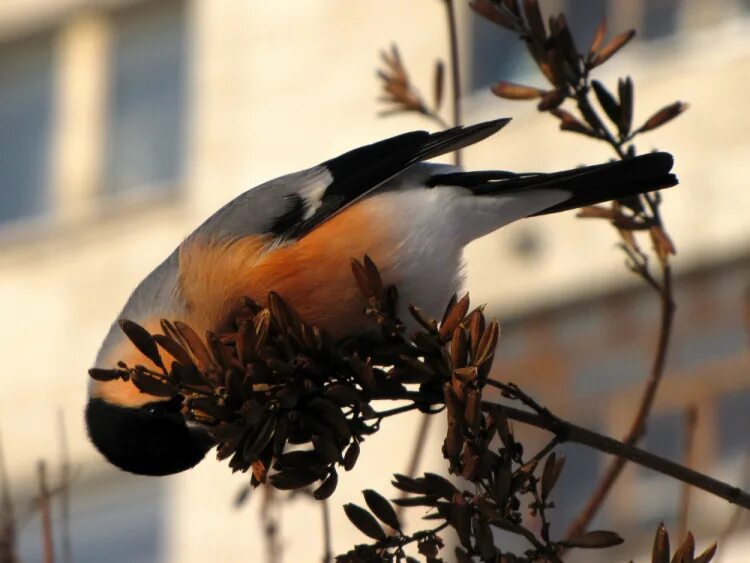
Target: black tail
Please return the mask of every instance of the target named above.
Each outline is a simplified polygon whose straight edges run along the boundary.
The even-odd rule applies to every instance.
[[[565,201],[535,214],[540,215],[574,209],[611,200],[621,200],[632,196],[678,185],[678,181],[675,175],[670,172],[673,164],[673,156],[663,152],[655,152],[621,161],[585,167],[554,173],[516,174],[502,171],[492,172],[460,172],[437,175],[430,180],[430,185],[449,185],[466,187],[478,195],[490,195],[507,194],[535,189],[555,189],[571,192],[571,197]]]

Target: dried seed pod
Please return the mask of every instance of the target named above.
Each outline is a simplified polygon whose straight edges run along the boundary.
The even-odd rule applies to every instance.
[[[343,461],[343,465],[346,471],[350,471],[355,465],[360,453],[360,448],[359,443],[355,440],[353,440],[347,449],[344,455]]]
[[[459,300],[447,310],[439,329],[439,335],[443,340],[447,340],[453,333],[456,328],[463,320],[469,308],[470,302],[468,293]]]
[[[208,351],[203,342],[190,326],[183,322],[175,321],[173,325],[196,362],[198,368],[205,369],[212,365],[211,359]]]
[[[565,456],[562,456],[558,459],[553,451],[547,458],[543,470],[541,482],[541,496],[542,500],[546,500],[557,482],[564,466],[565,462]]]
[[[673,563],[693,563],[694,559],[695,542],[693,534],[688,531],[685,541],[676,549],[672,559]]]
[[[629,134],[632,127],[634,100],[634,92],[632,79],[629,77],[618,80],[618,93],[620,109],[620,119],[618,123],[618,130],[621,136],[625,137]]]
[[[598,101],[613,124],[618,125],[621,120],[621,109],[614,97],[600,81],[596,80],[592,80],[591,84],[593,88]]]
[[[438,111],[442,104],[444,88],[444,75],[445,75],[443,62],[439,60],[435,63],[433,78],[433,103],[434,111]]]
[[[560,108],[552,109],[550,113],[560,119],[560,128],[561,130],[574,132],[594,138],[598,138],[599,136],[595,131],[577,119],[569,112]]]
[[[656,128],[670,121],[688,109],[689,105],[685,103],[677,101],[661,109],[651,116],[638,130],[638,132],[645,132]]]
[[[133,383],[141,392],[160,397],[173,397],[178,394],[178,390],[173,384],[166,380],[153,374],[148,373],[143,370],[135,369],[130,376]]]
[[[622,544],[624,541],[622,537],[615,532],[602,530],[596,530],[594,531],[584,532],[563,543],[568,547],[591,548],[597,549],[610,547]]]
[[[717,552],[718,544],[715,542],[707,548],[699,555],[695,558],[693,563],[709,563],[713,559]]]
[[[338,473],[334,470],[332,470],[328,476],[318,488],[313,491],[313,497],[317,500],[324,500],[330,497],[335,492],[338,482]]]
[[[652,552],[652,563],[669,563],[670,555],[670,547],[669,536],[663,521],[658,527],[655,535]]]
[[[488,0],[472,0],[469,4],[472,10],[489,20],[498,25],[509,30],[514,31],[518,30],[519,24],[515,16],[502,6]]]
[[[606,17],[603,17],[598,25],[591,43],[589,50],[589,57],[592,57],[600,48],[603,42],[606,35],[607,26],[606,21]]]
[[[147,330],[135,322],[125,319],[120,319],[118,323],[121,329],[129,339],[143,355],[160,368],[166,372],[165,368],[158,350],[155,340]]]
[[[542,97],[545,93],[545,90],[531,86],[523,85],[507,81],[501,81],[492,86],[491,90],[496,96],[507,99],[520,100],[528,100]]]
[[[345,512],[348,518],[359,530],[372,539],[380,541],[385,539],[386,535],[383,529],[374,517],[368,511],[361,507],[352,503],[348,503],[343,506]]]
[[[467,394],[465,409],[465,418],[472,433],[476,436],[479,434],[481,419],[481,393],[477,390],[470,390]]]
[[[100,381],[110,381],[121,378],[123,374],[121,370],[113,369],[91,368],[88,371],[90,377],[95,380]]]
[[[635,30],[630,30],[616,36],[608,43],[594,54],[591,58],[589,63],[590,69],[601,65],[629,42],[635,35]]]
[[[469,349],[468,344],[468,337],[466,331],[459,325],[453,332],[450,347],[451,362],[453,369],[460,368],[465,366],[468,358],[468,353]]]
[[[565,101],[565,92],[561,89],[555,89],[545,93],[537,106],[537,111],[548,111],[558,107]]]
[[[363,490],[363,495],[370,511],[380,520],[394,530],[401,531],[401,525],[397,515],[390,502],[375,491],[371,489]]]
[[[438,330],[438,323],[434,319],[430,319],[424,315],[420,309],[410,303],[409,307],[409,311],[412,317],[426,330],[431,334],[436,334]]]
[[[174,339],[168,336],[160,334],[156,334],[152,336],[158,345],[177,361],[184,365],[192,365],[192,360],[187,351]]]
[[[297,489],[308,486],[319,480],[319,475],[315,472],[302,469],[289,469],[270,476],[270,482],[275,488],[283,490],[290,490]]]

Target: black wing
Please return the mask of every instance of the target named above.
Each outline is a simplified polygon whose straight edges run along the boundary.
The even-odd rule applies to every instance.
[[[290,238],[301,237],[349,205],[412,165],[476,143],[495,133],[508,123],[510,119],[499,119],[471,126],[454,128],[436,133],[421,131],[410,132],[353,150],[321,164],[331,175],[331,182],[310,202],[310,196],[299,190],[287,195],[288,209],[276,218],[270,230],[279,236]]]

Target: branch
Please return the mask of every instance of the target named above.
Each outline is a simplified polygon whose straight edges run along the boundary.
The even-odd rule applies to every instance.
[[[511,419],[551,432],[562,442],[577,443],[637,464],[691,485],[746,509],[750,509],[750,494],[737,487],[728,484],[639,448],[576,425],[552,415],[545,415],[487,401],[483,401],[483,409],[490,411],[499,408]]]
[[[642,396],[639,407],[630,429],[622,441],[623,445],[630,447],[635,445],[644,434],[648,417],[651,411],[658,387],[663,375],[672,331],[675,309],[673,298],[671,268],[667,262],[663,262],[663,279],[660,292],[661,304],[661,312],[659,336],[651,371]],[[579,515],[571,524],[564,535],[567,539],[574,537],[586,529],[597,513],[623,469],[627,461],[626,457],[616,457],[610,464]]]
[[[446,6],[449,31],[450,52],[451,66],[453,126],[459,126],[462,121],[461,117],[460,98],[461,85],[460,80],[460,62],[458,50],[457,25],[454,0],[444,0]],[[454,159],[455,165],[460,167],[462,164],[462,155],[460,150],[454,151]]]

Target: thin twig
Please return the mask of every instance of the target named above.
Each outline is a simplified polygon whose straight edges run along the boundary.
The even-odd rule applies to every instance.
[[[37,467],[39,490],[39,496],[37,501],[41,516],[42,528],[43,563],[54,563],[54,548],[52,524],[51,518],[50,493],[48,486],[46,472],[46,465],[44,461],[39,461]]]
[[[407,470],[405,474],[411,478],[415,478],[420,465],[423,452],[425,448],[426,440],[432,417],[428,414],[423,414],[412,452],[412,455]],[[401,505],[397,505],[396,510],[396,515],[400,518],[405,507]],[[403,499],[409,496],[407,492],[402,492],[399,498]]]
[[[6,470],[4,456],[1,443],[0,446],[0,563],[16,563],[18,560],[16,554],[16,534],[17,526],[14,507],[10,491],[10,487]]]
[[[328,500],[324,499],[321,503],[324,543],[324,553],[322,559],[322,563],[330,563],[333,557],[332,536]]]
[[[621,442],[626,446],[634,446],[644,434],[648,417],[651,411],[658,387],[664,372],[674,319],[675,305],[673,298],[671,269],[668,263],[663,263],[663,278],[660,295],[661,301],[661,312],[659,336],[651,371],[635,417],[628,432]],[[578,535],[586,529],[599,510],[614,484],[619,477],[627,461],[625,457],[616,457],[610,464],[591,495],[578,517],[574,520],[565,533],[565,538],[569,539]]]
[[[71,534],[70,525],[71,521],[70,514],[70,493],[71,471],[67,436],[64,418],[62,411],[58,411],[59,434],[60,450],[60,475],[62,489],[59,496],[60,500],[61,524],[61,545],[62,559],[63,563],[73,563],[72,555]]]
[[[720,545],[727,545],[728,540],[737,530],[746,512],[739,506],[734,508],[730,517],[718,538],[717,541]],[[750,487],[750,454],[746,454],[743,461],[741,475],[744,475],[743,485],[744,489]]]
[[[280,563],[282,559],[282,549],[278,540],[279,532],[279,528],[278,521],[272,513],[273,509],[278,505],[279,500],[273,487],[268,486],[263,488],[263,498],[260,510],[266,549],[266,559],[267,563]]]
[[[460,63],[458,49],[457,24],[454,2],[453,0],[444,0],[446,6],[449,31],[451,70],[452,90],[452,100],[453,122],[454,126],[460,126],[462,121],[461,116],[460,100],[461,94],[460,69]],[[454,152],[454,161],[455,165],[460,167],[462,164],[462,155],[460,149]]]
[[[695,437],[697,427],[698,411],[696,405],[692,405],[686,410],[685,417],[685,437],[682,463],[686,467],[692,467],[694,463]],[[680,501],[678,532],[678,537],[685,537],[688,531],[689,513],[692,488],[688,484],[683,484]]]
[[[490,411],[500,408],[504,411],[508,418],[546,430],[556,435],[561,442],[578,443],[632,462],[689,484],[743,508],[750,509],[750,493],[674,462],[634,446],[576,425],[552,415],[545,415],[487,401],[483,401],[483,408]]]

